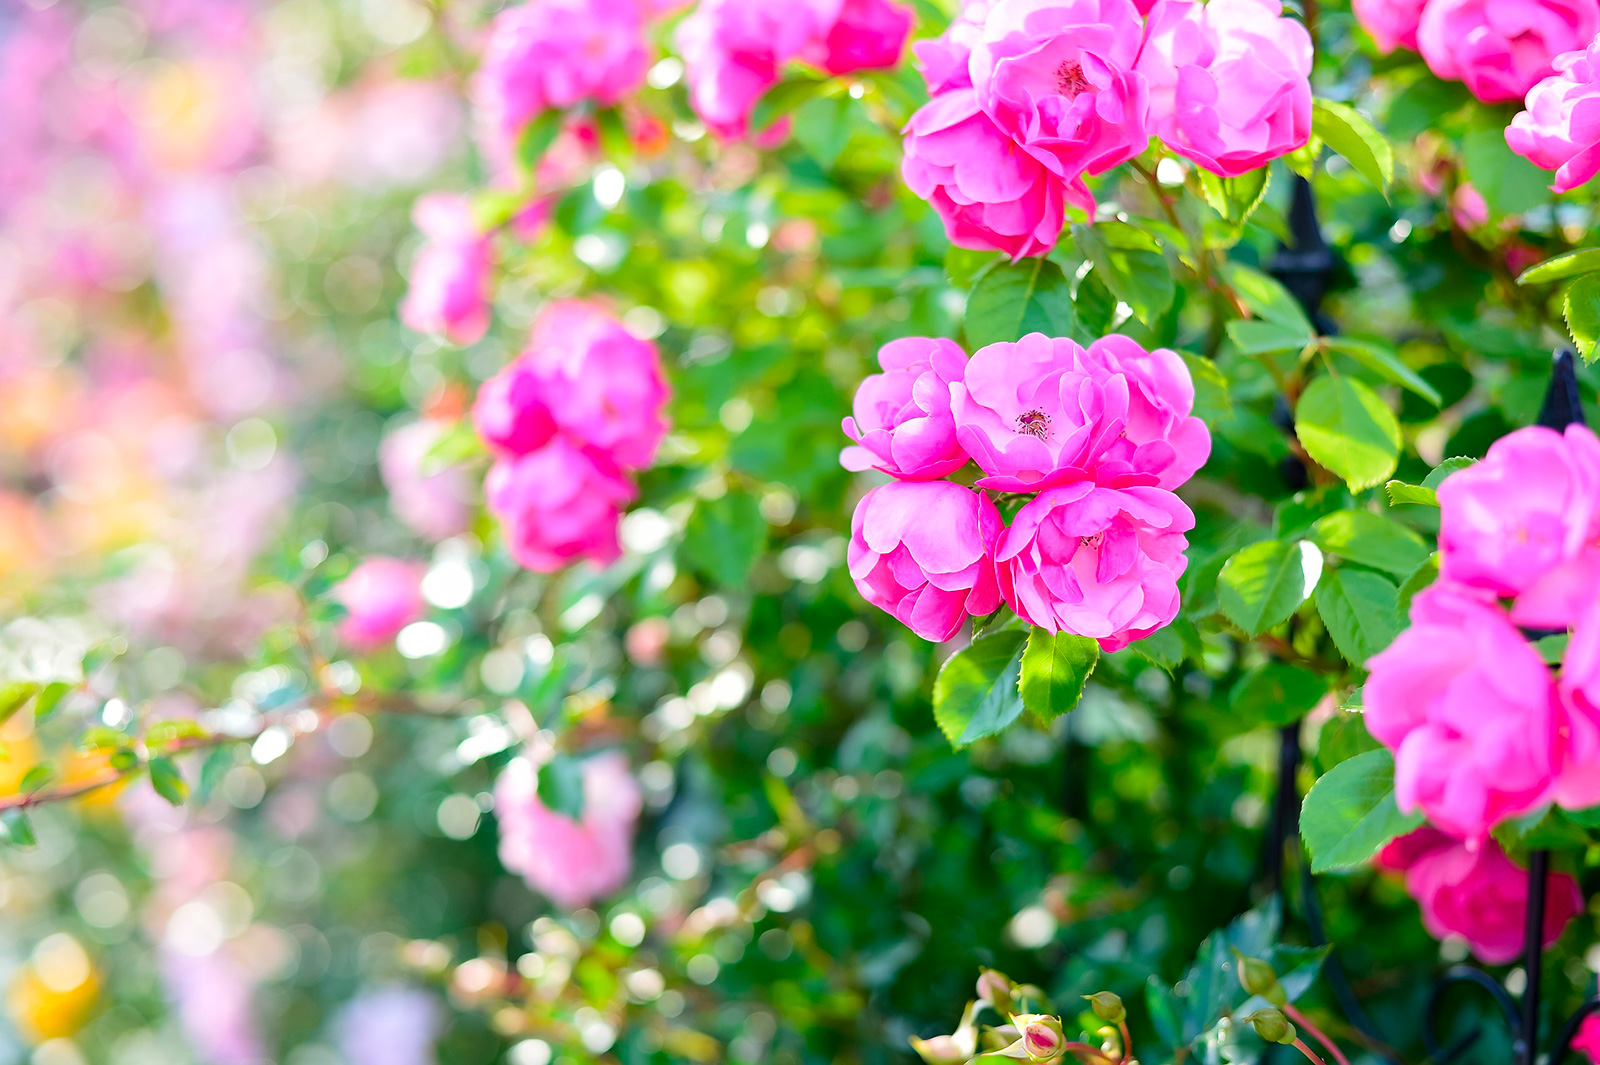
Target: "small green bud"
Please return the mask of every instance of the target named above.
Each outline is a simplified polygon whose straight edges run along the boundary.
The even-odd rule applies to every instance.
[[[1236,953],[1238,978],[1243,989],[1249,994],[1261,996],[1274,1005],[1280,1007],[1287,1003],[1287,998],[1271,966],[1263,960]]]
[[[1103,991],[1090,995],[1083,996],[1090,1004],[1090,1008],[1097,1019],[1109,1024],[1122,1024],[1126,1019],[1126,1011],[1120,996],[1108,991]]]
[[[1254,1013],[1247,1018],[1259,1036],[1265,1041],[1280,1044],[1292,1044],[1297,1038],[1297,1033],[1294,1027],[1278,1009],[1264,1009]]]

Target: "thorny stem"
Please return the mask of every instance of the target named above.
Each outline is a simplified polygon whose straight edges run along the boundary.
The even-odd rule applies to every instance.
[[[1284,1013],[1294,1024],[1307,1031],[1323,1046],[1329,1051],[1339,1065],[1350,1065],[1349,1060],[1332,1039],[1323,1032],[1302,1013],[1291,1004],[1287,1003],[1282,1008]]]
[[[1297,1037],[1294,1041],[1292,1045],[1302,1053],[1313,1065],[1326,1065],[1326,1063],[1313,1051],[1305,1044],[1303,1040]]]

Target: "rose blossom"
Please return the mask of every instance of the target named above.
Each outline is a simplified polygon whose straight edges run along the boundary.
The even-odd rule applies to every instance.
[[[1153,8],[1138,69],[1148,82],[1152,130],[1173,150],[1214,173],[1231,178],[1259,168],[1307,144],[1311,133],[1312,106],[1309,79],[1314,51],[1305,25],[1283,15],[1280,0],[1212,0],[1204,4],[1183,0],[1163,0]]]
[[[1600,28],[1600,0],[1430,0],[1423,12],[1417,33],[1419,50],[1434,73],[1444,79],[1461,81],[1481,100],[1491,103],[1521,100],[1535,84],[1552,73],[1557,55],[1586,47]]]
[[[1589,1058],[1591,1062],[1600,1062],[1600,1015],[1591,1014],[1582,1021],[1578,1032],[1570,1044],[1572,1050],[1583,1054]]]
[[[641,87],[650,64],[643,14],[638,4],[624,0],[533,0],[505,9],[495,18],[479,71],[473,81],[473,95],[484,121],[505,146],[514,146],[528,122],[546,110],[567,109],[587,100],[601,108],[615,105]]]
[[[969,60],[972,49],[981,36],[985,19],[995,0],[967,0],[961,7],[944,32],[937,37],[915,42],[912,47],[917,59],[917,66],[924,79],[930,94],[935,95],[952,89],[970,88],[972,84],[969,68]]]
[[[1600,445],[1593,431],[1576,424],[1563,433],[1537,426],[1520,429],[1493,443],[1484,460],[1450,475],[1439,485],[1441,578],[1517,599],[1512,616],[1517,623],[1538,628],[1567,629],[1600,588]]]
[[[931,205],[942,220],[949,241],[962,248],[1005,252],[1014,260],[1046,254],[1055,247],[1065,223],[1067,202],[1086,212],[1093,211],[1094,200],[1079,176],[1070,183],[1062,180],[1000,130],[979,107],[975,91],[969,88],[940,93],[911,116],[905,132],[902,174],[908,188]]]
[[[1557,73],[1539,82],[1526,95],[1526,109],[1515,116],[1505,134],[1509,147],[1543,169],[1557,172],[1551,189],[1564,193],[1591,180],[1600,169],[1600,40],[1583,50],[1564,53],[1553,61]]]
[[[1113,334],[1093,342],[1084,354],[1084,364],[1103,381],[1115,374],[1125,375],[1129,388],[1128,415],[1121,434],[1097,459],[1097,477],[1102,483],[1113,479],[1156,475],[1159,487],[1173,490],[1189,480],[1208,460],[1212,443],[1204,421],[1192,415],[1194,388],[1192,376],[1181,355],[1169,349],[1145,350],[1139,343],[1124,335]]]
[[[443,335],[459,346],[474,343],[483,336],[489,324],[490,242],[478,228],[468,200],[463,196],[440,193],[423,196],[414,207],[412,219],[427,239],[412,265],[409,288],[400,310],[401,321],[416,332]]]
[[[950,340],[910,337],[893,341],[881,348],[878,359],[886,372],[867,376],[858,387],[853,404],[854,416],[844,419],[843,432],[858,445],[845,448],[840,460],[846,469],[858,471],[874,468],[903,479],[943,478],[969,461],[957,441],[955,424],[950,405],[950,384],[961,379],[967,360],[964,352]]]
[[[583,809],[577,820],[546,807],[538,796],[538,767],[525,755],[516,756],[502,771],[494,787],[494,808],[498,825],[500,861],[507,870],[522,876],[528,884],[562,908],[574,909],[589,905],[617,891],[625,884],[631,870],[634,832],[642,806],[641,793],[624,757],[614,750],[582,761]]]
[[[1105,372],[1103,361],[1093,360],[1075,341],[1032,333],[1015,343],[997,342],[977,351],[969,361],[962,381],[952,388],[952,404],[959,442],[987,475],[979,485],[1005,491],[1037,491],[1053,484],[1086,477],[1099,457],[1119,441],[1129,419],[1130,385],[1126,374]]]
[[[1425,928],[1438,939],[1455,934],[1465,938],[1473,951],[1484,963],[1501,964],[1514,960],[1524,950],[1529,873],[1513,863],[1493,838],[1473,847],[1434,828],[1424,827],[1389,843],[1374,860],[1380,870],[1404,874],[1407,891],[1418,902]],[[1547,880],[1543,943],[1547,948],[1558,939],[1569,921],[1584,910],[1583,896],[1575,879],[1562,873],[1551,873]]]
[[[844,0],[838,17],[824,40],[825,54],[822,65],[828,73],[838,75],[864,69],[892,68],[898,64],[911,30],[914,14],[908,6],[888,0]]]
[[[474,424],[479,436],[491,450],[501,455],[512,456],[527,454],[540,448],[552,438],[557,428],[547,402],[548,393],[544,382],[527,358],[518,358],[481,386],[472,409]]]
[[[424,567],[420,564],[382,556],[374,556],[360,563],[331,593],[334,600],[346,608],[348,615],[339,625],[339,637],[352,647],[364,650],[375,649],[393,639],[403,628],[422,617],[426,608],[420,589]]]
[[[1358,22],[1372,36],[1380,51],[1386,54],[1401,48],[1413,51],[1418,49],[1417,32],[1426,0],[1352,0],[1352,8]]]
[[[389,494],[391,508],[404,524],[426,539],[439,541],[466,531],[471,526],[474,491],[463,466],[440,464],[433,468],[429,456],[446,432],[445,424],[425,418],[387,434],[380,447],[378,467]]]
[[[1098,174],[1139,154],[1148,144],[1149,97],[1145,78],[1134,69],[1144,37],[1144,25],[1131,0],[999,0],[989,13],[968,62],[977,99],[1003,133],[1025,147],[1064,180],[1076,181],[1084,174]]]
[[[713,133],[727,141],[747,136],[750,113],[761,96],[780,80],[782,65],[795,58],[821,66],[829,55],[826,40],[843,8],[843,0],[705,0],[678,26],[677,39],[693,108]]]
[[[633,500],[636,490],[618,470],[560,436],[541,449],[525,456],[498,460],[491,469],[484,484],[488,509],[502,522],[509,551],[522,566],[537,572],[553,572],[581,558],[608,565],[620,555],[617,527],[622,507]]]
[[[1489,595],[1441,581],[1420,592],[1410,604],[1411,627],[1366,665],[1371,672],[1364,689],[1366,727],[1375,738],[1395,752],[1396,803],[1404,813],[1419,809],[1438,827],[1472,842],[1482,841],[1496,824],[1534,809],[1551,798],[1558,757],[1558,729],[1562,717],[1554,684],[1542,658]]]
[[[999,605],[992,554],[1003,527],[999,513],[987,495],[946,481],[900,481],[874,488],[855,507],[848,556],[849,571],[864,599],[894,616],[923,639],[939,642],[953,638],[968,614],[980,616],[993,612]]]
[[[1090,482],[1077,482],[1045,490],[1018,512],[995,555],[1002,598],[1023,620],[1047,630],[1096,638],[1106,652],[1114,652],[1172,622],[1180,605],[1178,581],[1187,566],[1185,533],[1194,527],[1194,515],[1176,495],[1158,488],[1137,486],[1121,489],[1100,487]]]
[[[1568,645],[1563,655],[1558,685],[1562,698],[1563,715],[1559,727],[1562,740],[1560,768],[1556,781],[1553,800],[1566,809],[1583,810],[1600,805],[1600,602],[1587,609],[1572,628]]]

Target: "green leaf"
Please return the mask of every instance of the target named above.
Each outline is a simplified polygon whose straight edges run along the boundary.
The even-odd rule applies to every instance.
[[[1081,699],[1085,686],[1096,665],[1100,653],[1098,643],[1093,639],[1066,633],[1052,634],[1036,626],[1029,636],[1020,665],[1020,692],[1025,708],[1045,722],[1071,711]]]
[[[1196,170],[1207,203],[1227,222],[1241,227],[1263,202],[1270,184],[1271,167],[1263,167],[1237,177],[1224,178],[1202,168]]]
[[[41,691],[42,686],[35,682],[0,682],[0,723],[4,723]]]
[[[1234,554],[1223,567],[1218,577],[1217,592],[1220,605],[1225,615],[1248,634],[1254,636],[1286,620],[1308,598],[1318,582],[1322,567],[1321,552],[1310,542],[1273,540],[1252,545]]]
[[[959,288],[970,288],[979,276],[994,265],[1007,261],[1003,257],[993,252],[971,250],[952,245],[945,255],[944,264],[946,274],[952,284]]]
[[[1346,481],[1353,493],[1387,481],[1396,468],[1402,436],[1395,416],[1371,388],[1348,377],[1323,376],[1312,382],[1301,397],[1295,413],[1296,433],[1311,458]]]
[[[1362,713],[1341,709],[1325,722],[1317,735],[1317,762],[1326,770],[1361,753],[1381,749],[1381,745],[1368,733]]]
[[[1309,332],[1302,332],[1296,327],[1272,321],[1254,320],[1234,320],[1227,323],[1227,332],[1230,339],[1242,354],[1251,356],[1281,352],[1299,352],[1316,338]]]
[[[1328,688],[1321,677],[1307,669],[1279,662],[1270,662],[1242,677],[1229,695],[1233,710],[1252,722],[1281,726],[1296,722],[1317,706],[1328,693]]]
[[[17,789],[18,793],[27,794],[36,792],[51,782],[57,776],[57,770],[54,764],[50,762],[41,762],[29,768],[24,774],[18,784]]]
[[[794,114],[793,138],[826,170],[831,170],[856,132],[858,115],[855,101],[846,94],[819,96],[804,103]]]
[[[1403,816],[1394,801],[1394,761],[1389,751],[1380,749],[1358,754],[1335,766],[1315,783],[1304,800],[1301,813],[1301,835],[1312,858],[1312,872],[1319,873],[1358,867],[1372,858],[1389,841],[1423,823],[1421,811]]]
[[[34,709],[35,719],[40,721],[48,719],[54,712],[68,693],[73,690],[74,685],[64,681],[54,681],[44,686],[34,700]]]
[[[1548,202],[1552,197],[1549,186],[1551,176],[1511,150],[1504,137],[1505,119],[1489,109],[1482,109],[1484,124],[1469,131],[1462,139],[1462,157],[1466,176],[1482,196],[1494,215],[1500,217],[1524,212]]]
[[[1439,573],[1438,553],[1433,553],[1412,573],[1399,586],[1396,607],[1396,622],[1399,627],[1404,628],[1408,619],[1410,605],[1415,595],[1436,581]]]
[[[1370,183],[1386,195],[1393,176],[1393,154],[1389,144],[1367,119],[1349,106],[1316,98],[1313,102],[1313,133],[1332,150],[1342,156]]]
[[[935,681],[933,707],[936,721],[953,746],[960,747],[1001,731],[1021,716],[1024,706],[1019,689],[1021,663],[1028,637],[1023,631],[1008,630],[981,637],[945,662]]]
[[[1600,271],[1600,249],[1581,249],[1559,255],[1528,268],[1516,279],[1519,285],[1540,284]]]
[[[460,419],[446,428],[423,456],[420,465],[423,475],[431,475],[449,467],[485,454],[485,448],[470,419]]]
[[[1327,515],[1312,525],[1312,538],[1325,553],[1403,577],[1415,571],[1428,557],[1430,550],[1419,535],[1392,519],[1365,510],[1343,510]]]
[[[566,117],[562,111],[550,110],[544,112],[534,119],[522,130],[517,142],[517,159],[526,174],[531,176],[536,170],[540,161],[558,136]]]
[[[583,766],[581,759],[559,754],[537,770],[537,794],[541,802],[550,810],[576,820],[582,817],[585,799]]]
[[[1389,480],[1384,487],[1391,505],[1421,505],[1438,507],[1437,493],[1432,489],[1396,480]]]
[[[751,494],[741,490],[730,490],[717,499],[699,502],[687,523],[679,554],[685,562],[720,585],[736,588],[746,584],[753,561],[767,543],[768,526],[760,511],[759,501]]]
[[[1230,284],[1249,310],[1259,318],[1285,326],[1308,338],[1315,335],[1315,329],[1296,299],[1281,283],[1271,276],[1240,263],[1229,263],[1226,273]]]
[[[186,739],[204,739],[210,734],[194,720],[179,718],[154,722],[147,727],[143,740],[148,747],[155,748],[167,747]]]
[[[964,326],[969,348],[976,349],[998,342],[1014,342],[1029,333],[1040,332],[1052,337],[1067,337],[1073,334],[1077,321],[1066,276],[1059,265],[1047,259],[1036,258],[1019,263],[999,264],[979,278],[968,298]]]
[[[1443,407],[1443,399],[1437,389],[1401,360],[1397,354],[1386,345],[1372,341],[1349,337],[1329,337],[1322,341],[1324,348],[1347,356],[1391,382],[1408,389],[1437,407]]]
[[[1548,634],[1534,641],[1533,645],[1547,665],[1559,666],[1562,662],[1570,642],[1570,633],[1566,632]]]
[[[1214,360],[1184,351],[1180,353],[1189,371],[1195,387],[1194,415],[1199,417],[1209,425],[1228,419],[1234,413],[1228,380]]]
[[[1493,829],[1492,836],[1506,851],[1523,850],[1552,850],[1582,848],[1590,843],[1589,834],[1582,822],[1550,805],[1530,813],[1501,823]]]
[[[1473,465],[1477,460],[1465,457],[1453,457],[1444,460],[1430,472],[1423,482],[1423,487],[1437,490],[1444,480],[1454,473]]]
[[[1398,591],[1392,582],[1373,572],[1337,567],[1324,574],[1315,595],[1318,610],[1337,648],[1350,664],[1360,666],[1389,645],[1398,633]]]
[[[93,752],[114,750],[127,746],[131,739],[126,733],[106,726],[94,726],[85,730],[79,737],[76,744],[78,750],[85,752]]]
[[[829,80],[818,76],[797,75],[780,82],[767,91],[756,103],[750,114],[749,127],[752,131],[763,131],[783,117],[792,113],[803,104],[815,98],[829,86]]]
[[[1132,309],[1136,318],[1148,325],[1157,321],[1171,305],[1175,294],[1175,282],[1169,265],[1154,238],[1126,223],[1110,221],[1072,227],[1075,244],[1094,265],[1096,271],[1114,296]]]
[[[175,807],[187,802],[190,792],[189,786],[175,762],[163,754],[149,758],[148,769],[151,783],[156,793]]]
[[[1586,275],[1573,282],[1566,290],[1563,300],[1563,313],[1570,333],[1579,353],[1585,361],[1592,361],[1595,356],[1595,345],[1600,336],[1600,275]]]
[[[0,813],[0,827],[3,827],[6,841],[18,847],[33,847],[37,842],[29,819],[25,810],[13,808]]]

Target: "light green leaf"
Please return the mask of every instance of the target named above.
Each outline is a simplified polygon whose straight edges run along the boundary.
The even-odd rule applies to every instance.
[[[1423,487],[1437,490],[1444,480],[1454,473],[1473,465],[1477,460],[1466,457],[1452,457],[1444,460],[1430,472],[1423,482]]]
[[[1337,648],[1352,665],[1361,666],[1391,643],[1398,633],[1398,590],[1392,582],[1375,573],[1349,568],[1336,568],[1324,574],[1315,595],[1318,610]]]
[[[1318,873],[1355,868],[1367,862],[1389,841],[1423,823],[1422,813],[1401,814],[1394,800],[1394,762],[1389,750],[1373,750],[1356,755],[1336,765],[1313,785],[1302,804],[1300,832],[1312,859],[1312,871]]]
[[[981,637],[946,661],[935,680],[933,707],[936,721],[953,746],[960,747],[1002,731],[1020,716],[1024,708],[1019,686],[1021,663],[1028,637],[1023,631],[1008,630]]]
[[[1329,337],[1322,341],[1324,348],[1345,355],[1388,380],[1410,390],[1437,407],[1443,405],[1443,399],[1437,390],[1409,366],[1405,364],[1393,350],[1386,345],[1373,341],[1350,337]]]
[[[1028,711],[1047,722],[1074,709],[1081,698],[1086,684],[1099,658],[1099,646],[1095,640],[1066,633],[1052,634],[1036,626],[1029,636],[1020,665],[1020,691],[1023,703]]]
[[[1271,171],[1268,166],[1231,178],[1224,178],[1202,168],[1196,170],[1207,203],[1226,221],[1236,226],[1242,226],[1262,203],[1270,184]]]
[[[1229,337],[1243,355],[1257,355],[1290,351],[1299,352],[1315,338],[1310,332],[1303,332],[1292,326],[1272,321],[1256,320],[1234,320],[1227,323],[1227,332]]]
[[[1225,273],[1231,286],[1252,313],[1262,319],[1280,324],[1308,337],[1315,335],[1315,329],[1296,299],[1279,281],[1267,274],[1240,263],[1229,263]]]
[[[1365,510],[1343,510],[1324,516],[1312,525],[1312,539],[1327,553],[1402,577],[1411,573],[1428,558],[1430,550],[1417,533],[1391,519]]]
[[[968,299],[964,325],[969,347],[974,350],[998,342],[1015,342],[1028,333],[1040,332],[1052,337],[1072,337],[1077,322],[1072,303],[1068,281],[1059,265],[1047,259],[1035,259],[997,265],[979,278]]]
[[[1469,131],[1462,139],[1462,158],[1467,177],[1497,217],[1521,213],[1548,202],[1552,195],[1549,189],[1550,175],[1510,150],[1504,135],[1505,119],[1487,109],[1482,109],[1484,124]]]
[[[531,121],[522,131],[517,140],[517,160],[526,174],[531,175],[559,134],[566,116],[562,111],[550,110],[542,113]]]
[[[1194,414],[1210,425],[1227,420],[1233,412],[1228,380],[1214,360],[1186,352],[1179,352],[1189,370],[1195,389]]]
[[[750,114],[749,128],[754,131],[764,130],[783,117],[788,115],[823,92],[829,85],[829,80],[818,76],[796,75],[774,85],[756,103]]]
[[[1147,234],[1125,223],[1101,222],[1096,224],[1073,226],[1075,244],[1094,265],[1096,271],[1114,296],[1129,306],[1140,321],[1150,325],[1170,307],[1175,294],[1174,278],[1166,259],[1155,240]]]
[[[858,115],[856,104],[848,95],[841,94],[832,96],[819,96],[806,101],[794,112],[793,137],[826,171],[832,169],[856,132]]]
[[[6,842],[19,847],[28,848],[36,845],[36,838],[26,811],[16,808],[12,808],[0,813],[0,828],[3,828]]]
[[[1600,275],[1586,275],[1573,282],[1566,290],[1563,302],[1564,317],[1578,352],[1586,362],[1594,360],[1596,340],[1600,338]]]
[[[1317,98],[1313,103],[1313,133],[1335,152],[1342,156],[1370,183],[1386,195],[1393,176],[1393,153],[1388,143],[1369,120],[1347,105]]]
[[[1437,493],[1432,489],[1397,480],[1391,480],[1386,483],[1385,488],[1390,504],[1394,506],[1412,504],[1410,505],[1438,506]]]
[[[1371,388],[1347,377],[1324,376],[1314,380],[1302,395],[1295,414],[1297,436],[1311,458],[1344,479],[1354,493],[1387,481],[1396,468],[1402,436],[1395,416]]]
[[[1516,280],[1519,285],[1540,284],[1600,271],[1600,249],[1582,249],[1563,254],[1544,261],[1525,270]]]
[[[1234,554],[1223,567],[1218,578],[1217,590],[1219,603],[1225,615],[1248,634],[1254,636],[1286,620],[1308,598],[1318,582],[1322,567],[1322,555],[1315,545],[1305,541],[1283,541],[1273,540],[1251,545]]]

